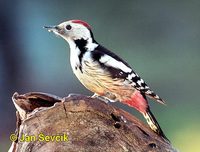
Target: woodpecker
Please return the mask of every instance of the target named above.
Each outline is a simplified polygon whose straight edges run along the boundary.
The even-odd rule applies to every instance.
[[[163,104],[165,103],[158,95],[154,93],[140,76],[121,58],[97,42],[94,38],[90,25],[84,21],[80,20],[70,20],[61,23],[55,26],[45,26],[44,28],[48,29],[49,32],[52,32],[61,37],[69,43],[70,49],[70,60],[72,69],[74,73],[81,83],[88,89],[93,92],[95,96],[111,101],[118,101],[128,105],[134,108],[140,112],[146,119],[148,124],[152,130],[160,136],[167,140],[168,140],[151,111],[146,96],[154,99],[158,102]]]

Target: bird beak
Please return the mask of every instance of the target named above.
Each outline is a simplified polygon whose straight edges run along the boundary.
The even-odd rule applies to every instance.
[[[53,32],[56,33],[60,31],[60,28],[57,26],[44,26],[43,28],[47,29],[49,32]]]

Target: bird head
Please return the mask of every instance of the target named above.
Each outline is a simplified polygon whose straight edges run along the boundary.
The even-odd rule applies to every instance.
[[[93,40],[93,36],[90,25],[87,23],[83,21],[79,20],[70,20],[61,23],[55,26],[44,26],[44,28],[48,29],[49,32],[52,32],[59,36],[60,36],[69,42],[70,41],[74,41],[82,39],[87,41],[91,39],[92,40]]]

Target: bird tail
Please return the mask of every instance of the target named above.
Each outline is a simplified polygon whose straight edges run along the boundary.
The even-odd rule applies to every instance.
[[[148,107],[147,110],[144,114],[143,112],[143,115],[145,118],[148,124],[152,130],[160,136],[167,140],[169,142],[170,142],[168,138],[166,137],[161,128],[156,119]]]

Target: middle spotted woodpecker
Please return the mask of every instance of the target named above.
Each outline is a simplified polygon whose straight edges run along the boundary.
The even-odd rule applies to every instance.
[[[49,31],[54,33],[59,36],[60,36],[68,42],[70,47],[70,60],[73,71],[76,76],[84,86],[95,94],[95,95],[110,101],[119,101],[128,105],[134,108],[143,114],[149,125],[151,129],[159,135],[166,139],[167,139],[160,127],[153,114],[151,113],[146,96],[154,99],[160,103],[165,103],[158,95],[154,93],[144,81],[144,80],[139,77],[127,63],[118,56],[98,43],[94,38],[91,28],[89,24],[83,21],[79,20],[70,20],[55,26],[45,26]]]

